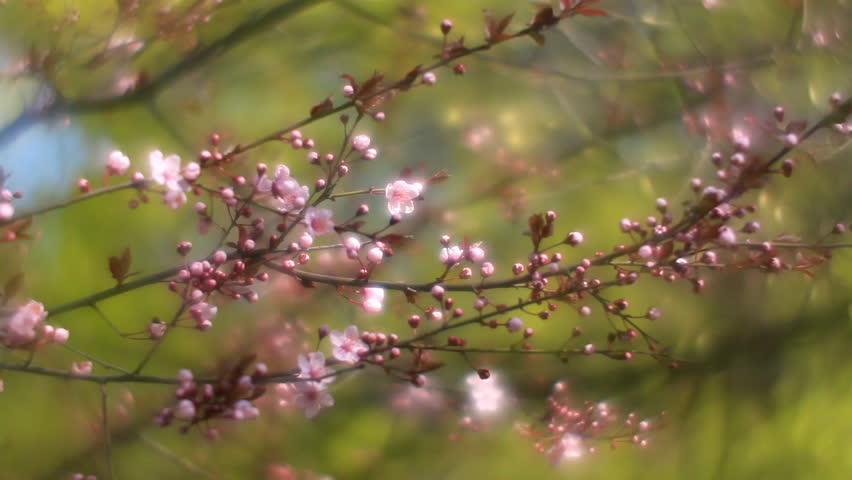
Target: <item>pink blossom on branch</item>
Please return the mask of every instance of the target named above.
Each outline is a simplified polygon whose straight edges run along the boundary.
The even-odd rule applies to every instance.
[[[446,265],[451,266],[456,264],[460,262],[464,255],[464,250],[458,246],[448,247],[442,248],[439,254],[439,258],[441,262]]]
[[[414,204],[413,200],[420,196],[423,190],[423,185],[420,183],[409,183],[403,180],[398,180],[387,185],[385,189],[385,194],[388,201],[388,209],[391,215],[402,214],[411,214],[414,210]]]
[[[383,303],[385,295],[385,291],[381,288],[365,287],[363,293],[365,298],[362,304],[362,306],[367,313],[379,313],[383,308]]]
[[[307,418],[312,418],[316,416],[322,408],[332,407],[334,404],[334,399],[328,392],[323,384],[319,382],[300,382],[295,385],[297,393],[294,400],[295,405],[304,410],[304,413]]]
[[[79,362],[73,362],[71,366],[70,370],[73,375],[80,376],[87,376],[91,374],[93,365],[91,361],[83,361]]]
[[[130,160],[123,152],[116,150],[110,153],[108,157],[106,167],[108,174],[113,175],[124,175],[130,167]]]
[[[314,236],[332,233],[335,225],[332,219],[333,212],[331,210],[322,208],[309,207],[306,212],[304,221],[310,234]]]
[[[149,155],[149,164],[151,172],[151,177],[153,181],[170,189],[182,189],[178,185],[183,179],[180,167],[181,160],[179,156],[175,155],[164,156],[160,150],[154,150]]]
[[[0,313],[0,341],[6,348],[22,348],[28,346],[34,342],[38,335],[38,328],[47,316],[47,314],[42,303],[30,299],[28,302],[20,306],[13,312],[9,314]]]
[[[218,313],[218,307],[205,302],[199,302],[192,306],[189,310],[190,315],[196,322],[198,330],[206,330],[212,327],[212,318]]]
[[[321,379],[321,383],[330,383],[335,379],[329,375],[334,371],[326,366],[326,360],[323,352],[311,352],[306,355],[302,354],[297,357],[298,365],[300,369],[299,378],[304,379]]]
[[[164,156],[158,149],[149,154],[149,161],[151,172],[151,177],[153,181],[166,187],[164,195],[164,201],[171,209],[178,209],[186,203],[187,198],[184,192],[189,189],[189,185],[181,172],[180,164],[181,160],[179,156],[175,155]]]
[[[15,209],[11,202],[0,201],[0,221],[7,221],[13,219]]]
[[[360,360],[360,355],[368,351],[369,349],[368,345],[361,340],[358,327],[354,325],[349,325],[344,331],[332,330],[329,335],[330,340],[334,348],[332,352],[335,359],[346,363],[355,364]]]

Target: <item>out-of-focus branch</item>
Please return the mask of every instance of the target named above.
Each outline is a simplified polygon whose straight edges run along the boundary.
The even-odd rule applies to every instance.
[[[251,37],[310,6],[320,3],[325,0],[289,0],[247,20],[222,37],[196,50],[151,80],[139,85],[134,89],[123,94],[114,96],[72,99],[63,99],[60,94],[44,107],[37,109],[24,109],[17,118],[0,130],[0,145],[7,143],[30,127],[40,122],[65,114],[81,114],[99,112],[129,106],[154,97],[161,91],[171,85],[177,80]]]

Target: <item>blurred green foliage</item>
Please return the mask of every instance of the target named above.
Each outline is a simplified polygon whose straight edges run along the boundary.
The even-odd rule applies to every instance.
[[[706,291],[695,296],[687,285],[646,278],[623,292],[638,311],[656,304],[665,316],[648,328],[686,362],[676,371],[645,359],[619,363],[608,359],[471,356],[471,363],[498,371],[517,399],[515,413],[477,432],[463,429],[456,413],[429,414],[389,409],[389,398],[405,387],[376,372],[361,372],[335,386],[336,406],[307,422],[298,411],[279,414],[270,400],[258,421],[222,425],[220,441],[153,426],[152,414],[171,401],[170,388],[153,385],[109,385],[115,478],[272,478],[269,465],[286,464],[343,479],[378,478],[847,478],[852,467],[847,438],[852,430],[852,275],[852,254],[841,250],[811,278],[794,273],[725,272],[708,275]],[[379,160],[357,165],[342,188],[383,187],[407,167],[423,177],[446,168],[451,180],[429,188],[416,216],[402,226],[417,237],[383,267],[381,278],[427,280],[439,274],[437,237],[444,233],[483,242],[501,277],[529,251],[524,222],[529,214],[551,209],[559,213],[557,236],[580,229],[588,241],[576,250],[576,258],[628,241],[618,230],[619,218],[652,216],[655,197],[665,196],[673,207],[691,195],[686,184],[691,176],[713,177],[709,153],[728,144],[727,133],[745,116],[767,117],[774,105],[785,105],[789,118],[819,119],[833,90],[851,94],[852,3],[846,0],[602,0],[609,17],[575,18],[548,32],[544,47],[522,38],[466,59],[464,77],[440,69],[437,86],[400,94],[384,107],[388,120],[361,124],[381,150]],[[250,142],[307,115],[310,107],[330,95],[339,100],[342,72],[366,79],[375,69],[397,79],[415,65],[429,63],[440,47],[439,20],[450,17],[470,46],[482,41],[482,8],[517,13],[513,26],[521,28],[534,11],[528,3],[506,0],[228,1],[142,1],[133,16],[116,13],[128,1],[0,1],[0,120],[11,123],[22,109],[53,94],[72,99],[112,95],[121,79],[157,76],[273,8],[282,10],[276,20],[259,26],[149,96],[106,109],[53,117],[0,144],[0,165],[12,173],[8,186],[28,185],[23,211],[72,196],[75,179],[83,175],[99,186],[107,151],[120,147],[145,172],[147,152],[155,148],[191,159],[214,130],[229,144]],[[131,247],[135,269],[146,275],[177,264],[174,244],[190,238],[197,252],[208,252],[217,239],[198,236],[191,208],[171,212],[156,199],[130,211],[131,192],[120,192],[35,218],[32,239],[0,245],[0,281],[26,271],[25,296],[53,306],[113,286],[105,259]],[[0,479],[62,478],[77,470],[105,475],[97,386],[5,371],[6,392],[0,394]],[[181,329],[168,338],[145,372],[171,377],[182,367],[209,374],[245,353],[258,352],[270,365],[294,366],[293,352],[269,344],[283,321],[340,328],[352,323],[407,333],[405,299],[393,294],[385,315],[370,317],[324,288],[305,292],[274,282],[258,306],[223,302],[212,332]],[[565,379],[578,403],[603,400],[650,418],[665,410],[667,420],[645,449],[599,447],[599,453],[553,467],[515,430],[513,418],[538,423],[554,379]],[[794,178],[774,181],[749,201],[759,205],[763,239],[790,232],[818,241],[836,220],[852,219],[849,149],[826,133],[803,146]],[[130,368],[146,353],[149,343],[120,338],[93,310],[80,309],[55,319],[70,330],[73,347]],[[154,317],[170,316],[177,302],[157,284],[104,302],[99,307],[123,331],[139,331]],[[584,319],[565,306],[548,320],[524,319],[536,328],[535,347],[561,346],[575,326],[585,331],[575,344],[604,343],[608,325],[600,313]],[[283,144],[269,144],[249,154],[230,172],[250,175],[255,162],[284,163],[308,185],[314,174],[303,154]],[[463,378],[471,369],[461,358],[447,358],[448,366],[434,376],[434,386],[464,412]],[[340,122],[330,118],[304,128],[323,152],[336,150],[341,134]],[[470,342],[502,348],[513,341],[507,333],[465,331]],[[81,357],[59,348],[38,354],[37,364],[65,366]],[[48,58],[52,66],[40,75],[15,75],[15,66],[25,59]],[[179,14],[211,7],[210,20],[181,29]],[[361,199],[335,203],[338,217],[347,217]],[[116,39],[141,42],[141,50],[127,56]],[[55,143],[69,129],[80,133],[82,142]],[[491,300],[513,302],[517,293],[503,290]],[[384,212],[382,198],[368,199],[373,212]],[[776,151],[781,143],[769,140],[764,151]],[[103,48],[113,38],[114,53]]]

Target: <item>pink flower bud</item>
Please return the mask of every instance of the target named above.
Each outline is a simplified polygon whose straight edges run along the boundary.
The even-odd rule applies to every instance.
[[[179,401],[178,405],[174,412],[174,417],[184,421],[192,420],[195,416],[196,410],[193,401],[186,399],[184,399]]]
[[[56,343],[62,344],[66,343],[69,338],[70,334],[68,330],[64,328],[56,328],[54,332],[53,331],[53,336],[52,340]]]
[[[375,247],[370,249],[367,253],[367,259],[372,263],[377,264],[381,263],[382,259],[383,259],[384,253],[381,248]]]
[[[509,332],[514,333],[520,331],[523,327],[523,320],[518,317],[511,317],[507,322],[506,326]]]
[[[110,153],[108,157],[106,167],[108,174],[113,175],[124,175],[130,167],[130,159],[120,151],[116,150]]]
[[[717,241],[720,245],[725,247],[729,247],[733,246],[736,242],[736,235],[734,231],[731,227],[724,225],[719,228],[717,234]]]
[[[201,167],[198,163],[194,162],[190,162],[183,168],[183,176],[187,181],[191,182],[195,180],[200,176],[201,172]]]
[[[91,374],[93,365],[91,361],[84,361],[80,362],[76,362],[72,363],[70,371],[73,375],[80,376],[87,376]]]
[[[577,246],[583,243],[584,237],[582,233],[578,232],[570,232],[567,236],[565,242],[566,243],[572,246]]]
[[[303,249],[307,249],[312,245],[314,240],[312,236],[309,233],[305,232],[299,237],[298,243],[299,247]]]
[[[494,265],[490,262],[485,262],[481,267],[480,272],[483,277],[488,277],[494,274],[495,273],[495,269]]]
[[[371,140],[369,136],[362,134],[355,136],[352,140],[352,146],[355,150],[360,151],[364,151],[370,146]]]
[[[12,219],[14,215],[15,210],[13,205],[9,202],[0,202],[0,221],[7,221]]]

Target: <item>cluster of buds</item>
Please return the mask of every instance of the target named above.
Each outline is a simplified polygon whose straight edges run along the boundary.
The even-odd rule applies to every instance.
[[[522,426],[522,433],[534,439],[534,447],[554,463],[559,463],[579,458],[597,451],[596,443],[607,442],[612,449],[621,444],[631,444],[641,447],[648,446],[650,433],[661,426],[663,414],[659,420],[642,420],[634,413],[623,414],[605,402],[585,402],[581,405],[575,407],[568,393],[568,388],[565,382],[556,382],[553,393],[548,399],[548,418],[544,429],[537,429],[530,425]]]
[[[267,374],[268,370],[264,363],[254,363],[254,357],[250,356],[244,358],[227,373],[214,382],[198,384],[190,370],[181,370],[178,375],[179,384],[175,391],[176,406],[163,408],[156,416],[155,421],[158,425],[167,426],[175,422],[184,423],[180,430],[184,434],[194,426],[216,418],[236,420],[250,420],[259,417],[259,411],[252,402],[264,394],[266,390],[264,386],[255,384],[254,380]]]
[[[25,303],[11,310],[0,310],[0,344],[10,349],[24,349],[33,351],[43,346],[53,343],[65,343],[69,337],[69,332],[64,328],[55,327],[44,323],[48,313],[42,304],[34,300],[30,300]]]

